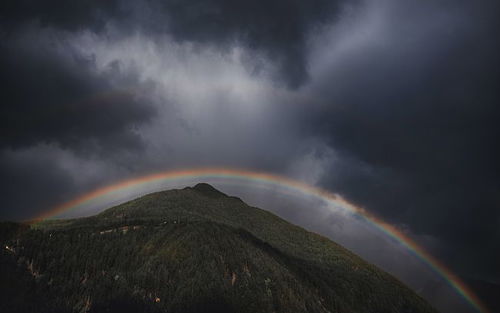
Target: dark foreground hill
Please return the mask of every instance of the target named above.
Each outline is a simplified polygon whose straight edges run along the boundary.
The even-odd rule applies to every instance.
[[[93,217],[68,220],[47,221],[33,226],[5,223],[0,226],[0,239],[2,246],[0,257],[0,312],[163,312],[195,313],[207,312],[281,312],[412,313],[435,312],[425,301],[390,275],[365,262],[344,248],[325,238],[293,225],[268,212],[247,205],[238,198],[227,196],[205,183],[191,188],[154,193],[111,208]]]

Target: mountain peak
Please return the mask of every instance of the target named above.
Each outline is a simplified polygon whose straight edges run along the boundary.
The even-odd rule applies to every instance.
[[[199,183],[195,185],[192,189],[205,195],[211,197],[227,197],[227,195],[218,190],[211,185],[207,183]]]

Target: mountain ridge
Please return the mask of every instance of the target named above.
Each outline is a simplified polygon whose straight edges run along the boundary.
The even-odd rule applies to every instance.
[[[156,192],[110,208],[94,216],[76,219],[45,221],[27,230],[0,232],[2,244],[12,250],[3,249],[2,260],[9,268],[24,271],[9,278],[24,281],[34,288],[25,290],[23,283],[18,287],[23,297],[42,297],[47,304],[36,308],[39,312],[59,310],[63,312],[108,312],[138,310],[148,312],[389,312],[407,313],[436,312],[431,306],[395,278],[363,260],[348,250],[326,238],[289,223],[267,211],[249,206],[238,198],[229,196],[206,184],[199,184],[192,187]],[[14,299],[4,299],[14,311],[32,312]],[[7,281],[10,274],[3,273]]]

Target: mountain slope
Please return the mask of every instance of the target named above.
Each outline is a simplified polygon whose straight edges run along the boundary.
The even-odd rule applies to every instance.
[[[238,198],[228,196],[206,184],[199,184],[194,187],[150,194],[109,209],[93,217],[68,220],[47,221],[30,228],[13,224],[5,224],[0,227],[0,239],[4,248],[0,256],[2,264],[0,291],[0,310],[7,312],[259,312],[396,312],[400,313],[435,312],[427,303],[393,277],[369,264],[344,248],[325,238],[293,225],[266,211],[248,206]]]

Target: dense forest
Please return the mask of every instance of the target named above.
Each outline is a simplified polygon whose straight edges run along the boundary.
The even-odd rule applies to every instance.
[[[405,313],[436,312],[425,301],[393,277],[369,264],[334,242],[289,223],[266,211],[249,206],[239,199],[225,195],[207,184],[199,184],[194,187],[153,193],[106,210],[96,216],[67,220],[51,220],[31,225],[4,223],[0,225],[0,312],[177,312],[190,313],[213,312],[338,312]]]

